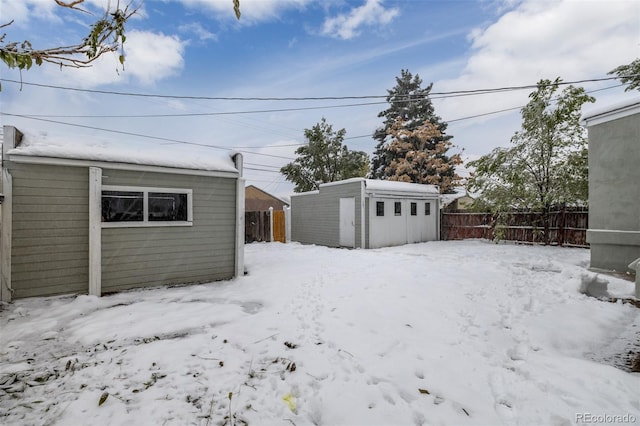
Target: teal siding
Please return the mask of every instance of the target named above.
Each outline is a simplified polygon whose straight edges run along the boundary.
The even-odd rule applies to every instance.
[[[88,289],[88,169],[83,167],[67,167],[17,164],[13,163],[8,166],[13,179],[12,240],[12,253],[11,257],[13,298],[54,295],[69,293],[86,293]]]
[[[179,227],[103,228],[102,233],[102,292],[111,292],[133,288],[186,283],[206,282],[233,278],[235,269],[235,233],[236,179],[228,178],[110,170],[104,169],[103,174],[103,185],[117,185],[193,189],[193,226]]]

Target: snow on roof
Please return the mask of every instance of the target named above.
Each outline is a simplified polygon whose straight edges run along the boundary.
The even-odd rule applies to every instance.
[[[639,97],[603,107],[597,107],[583,114],[580,120],[580,124],[587,126],[602,123],[637,113],[640,113],[640,99]]]
[[[159,143],[155,145],[134,142],[117,138],[107,140],[93,137],[81,139],[52,137],[46,134],[38,134],[23,132],[24,136],[18,147],[8,150],[8,155],[16,155],[110,162],[211,171],[238,172],[230,155],[217,153],[205,147],[192,146],[176,143]]]
[[[368,191],[386,191],[409,192],[427,193],[434,194],[439,194],[439,188],[435,185],[430,185],[395,181],[383,180],[365,179],[365,186]]]
[[[387,192],[401,192],[424,193],[429,193],[438,194],[440,189],[435,185],[429,185],[413,183],[384,180],[380,180],[361,178],[351,178],[349,179],[321,184],[320,187],[330,186],[358,182],[365,182],[365,187],[368,192],[376,191]]]

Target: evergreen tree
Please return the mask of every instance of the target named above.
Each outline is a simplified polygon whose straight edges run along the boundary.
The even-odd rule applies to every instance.
[[[460,179],[457,175],[453,177],[443,176],[442,172],[447,171],[450,167],[463,163],[460,154],[451,155],[445,163],[444,155],[452,143],[448,140],[441,140],[435,143],[432,142],[439,139],[441,135],[437,127],[433,124],[427,121],[413,130],[407,130],[403,122],[399,118],[388,132],[392,139],[386,148],[394,157],[385,169],[385,173],[389,180],[426,184],[440,185],[440,192],[445,193],[451,192]]]
[[[369,157],[364,151],[350,151],[343,143],[346,130],[342,129],[336,132],[323,116],[321,123],[316,124],[312,129],[305,129],[305,137],[308,141],[307,145],[301,147],[296,150],[297,158],[292,162],[281,168],[281,172],[287,179],[295,184],[294,192],[303,192],[318,189],[320,184],[356,177],[364,177],[368,173]]]
[[[400,77],[396,77],[396,86],[388,91],[387,101],[390,105],[388,109],[379,113],[378,117],[384,118],[383,126],[375,130],[373,138],[378,141],[371,164],[370,178],[379,179],[389,179],[397,173],[392,165],[394,159],[397,163],[403,156],[403,150],[389,149],[393,136],[391,132],[393,127],[401,125],[403,129],[411,133],[428,123],[438,130],[429,139],[423,140],[415,135],[406,134],[404,142],[413,145],[413,151],[426,150],[434,153],[442,164],[437,170],[432,168],[426,172],[437,178],[433,180],[449,193],[450,185],[441,185],[445,181],[458,182],[459,178],[455,173],[454,166],[459,163],[459,155],[455,158],[447,156],[452,136],[446,135],[447,123],[442,121],[440,117],[436,115],[429,95],[432,87],[432,83],[422,89],[422,81],[418,75],[413,76],[410,71],[402,69]],[[420,182],[409,176],[411,182]],[[437,145],[442,143],[446,145]]]

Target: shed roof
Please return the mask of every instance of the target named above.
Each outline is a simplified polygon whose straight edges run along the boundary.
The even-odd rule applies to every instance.
[[[630,100],[594,109],[583,114],[580,120],[580,124],[584,126],[590,126],[614,120],[638,113],[640,113],[640,98],[636,98]]]
[[[60,137],[28,132],[22,132],[24,136],[18,146],[7,151],[8,155],[13,155],[107,162],[198,170],[228,172],[238,172],[230,155],[217,153],[209,148],[175,143],[171,145],[159,142],[156,146],[129,140],[96,138],[92,136],[84,138],[74,137]]]
[[[438,186],[434,185],[430,185],[395,181],[385,180],[363,179],[365,183],[365,187],[367,191],[402,192],[422,193],[435,194],[439,194]]]
[[[324,183],[320,185],[320,188],[331,186],[360,182],[364,182],[366,191],[371,193],[375,191],[389,193],[409,193],[432,194],[439,194],[439,189],[437,185],[430,185],[404,182],[385,180],[381,180],[361,178],[351,178],[339,181]],[[314,193],[318,193],[318,190],[294,194],[291,196],[295,196]]]

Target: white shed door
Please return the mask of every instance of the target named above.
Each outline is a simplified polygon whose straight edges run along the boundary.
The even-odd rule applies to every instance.
[[[355,198],[351,197],[352,198],[340,198],[340,226],[340,246],[355,248]]]

